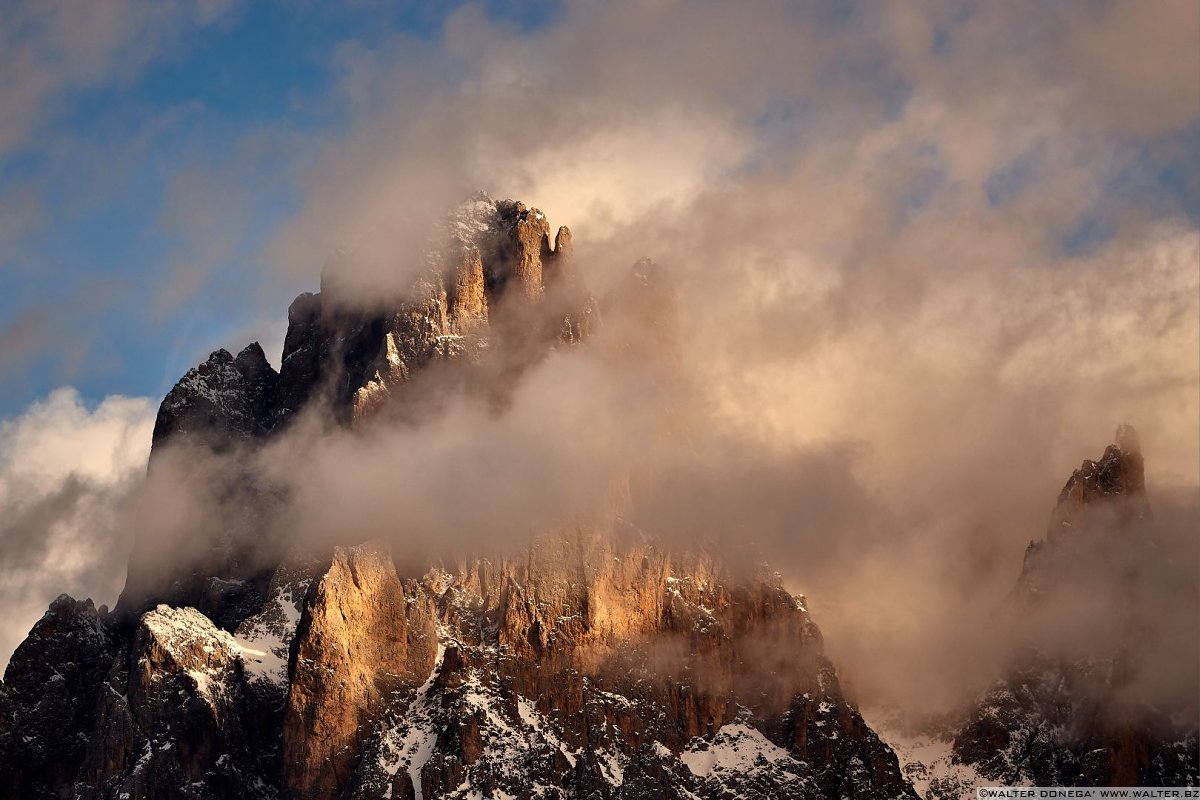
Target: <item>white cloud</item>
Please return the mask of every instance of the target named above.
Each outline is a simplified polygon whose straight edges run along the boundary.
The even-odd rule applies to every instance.
[[[232,4],[226,0],[206,0],[200,3],[180,2],[147,3],[136,0],[96,0],[84,4],[62,0],[37,0],[8,6],[0,23],[0,70],[7,78],[0,86],[0,154],[27,144],[69,91],[102,86],[127,77],[179,43],[188,31],[212,24],[226,14]]]
[[[1168,491],[1196,491],[1199,441],[1197,227],[1158,176],[1196,118],[1198,49],[1181,32],[1195,30],[1195,4],[1060,4],[1051,12],[1001,4],[848,5],[844,14],[807,13],[794,3],[698,4],[664,2],[567,5],[554,22],[526,35],[470,7],[452,16],[438,41],[427,47],[348,48],[341,55],[351,122],[299,172],[300,212],[278,231],[270,253],[288,276],[314,281],[319,258],[340,243],[354,244],[368,299],[410,284],[432,216],[478,187],[524,200],[575,232],[576,268],[600,295],[641,255],[658,259],[679,284],[684,360],[699,376],[683,405],[711,423],[663,473],[680,479],[661,519],[683,533],[752,531],[775,564],[812,592],[813,609],[864,689],[912,698],[960,691],[973,677],[946,653],[971,651],[993,608],[1011,588],[1025,543],[1040,535],[1061,484],[1083,457],[1099,455],[1120,421],[1139,426],[1156,509],[1170,508]],[[349,481],[355,512],[394,520],[394,471],[377,468],[375,486],[347,473],[337,457],[318,489]],[[448,479],[450,497],[471,496],[461,470]],[[591,467],[603,460],[577,457],[591,443],[576,438],[572,458]]]
[[[6,565],[0,577],[0,601],[8,611],[0,628],[0,652],[6,659],[54,597],[63,592],[95,599],[97,603],[112,603],[123,582],[131,530],[117,523],[130,494],[145,473],[156,407],[149,398],[111,396],[89,409],[75,388],[61,387],[14,418],[0,422],[0,561]]]

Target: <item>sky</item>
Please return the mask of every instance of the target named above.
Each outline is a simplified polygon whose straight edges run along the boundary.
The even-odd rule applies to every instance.
[[[268,340],[268,356],[277,359],[281,310],[316,270],[284,282],[271,267],[270,240],[304,205],[306,170],[374,111],[356,94],[383,90],[356,86],[398,68],[433,92],[467,87],[479,65],[453,52],[455,33],[481,17],[496,31],[536,39],[538,31],[560,25],[572,7],[549,3],[500,3],[482,8],[440,3],[238,3],[231,0],[147,4],[107,1],[98,3],[11,2],[0,36],[7,84],[0,98],[5,120],[0,135],[0,412],[10,417],[61,385],[73,385],[90,405],[113,393],[159,397],[209,349],[258,337]],[[1187,96],[1174,103],[1166,88],[1126,111],[1122,127],[1149,127],[1099,179],[1109,191],[1146,199],[1154,216],[1194,218],[1200,210],[1196,180],[1197,133]],[[758,87],[763,96],[729,109],[741,131],[698,125],[686,134],[711,140],[684,143],[684,149],[733,148],[743,157],[726,159],[730,168],[765,170],[829,121],[832,111],[780,82],[778,103],[768,98],[769,81]],[[914,74],[889,73],[884,57],[857,53],[827,67],[865,93],[858,113],[898,114],[914,104]],[[982,190],[996,204],[1014,203],[1050,151],[1030,133],[1030,142],[982,178]],[[1064,247],[1083,249],[1110,235],[1101,197],[1094,208],[1079,209],[1054,232]],[[971,17],[970,3],[948,9],[924,44],[932,72],[940,55],[952,55],[954,19]],[[833,4],[799,4],[796,11],[816,28],[852,25],[859,11]],[[940,188],[938,156],[931,150],[914,165],[913,206]],[[647,3],[640,12],[612,10],[601,17],[661,16],[669,3]],[[1154,131],[1156,104],[1174,106],[1178,124]],[[1094,3],[1078,5],[1079,17],[1131,14]],[[732,91],[738,78],[698,74],[715,92]],[[1133,93],[1138,67],[1112,79],[1113,90]],[[738,69],[737,44],[713,57]],[[1095,86],[1090,113],[1103,114],[1104,86]],[[645,94],[671,89],[647,78]],[[1079,49],[1105,47],[1101,32]],[[1002,55],[981,47],[980,62]],[[1195,40],[1186,24],[1175,36]],[[530,68],[548,70],[544,54]],[[798,56],[786,66],[805,69]],[[648,43],[632,41],[641,56]],[[747,28],[747,41],[764,32]],[[300,261],[320,262],[319,251]]]
[[[663,525],[751,526],[813,608],[865,686],[885,680],[865,665],[885,653],[919,676],[926,652],[956,627],[946,608],[989,608],[1011,583],[1025,543],[1040,536],[1058,488],[1084,457],[1097,458],[1121,421],[1141,429],[1151,485],[1167,519],[1194,520],[1200,473],[1200,7],[1191,2],[937,3],[728,3],[655,0],[603,3],[172,2],[8,0],[0,19],[0,312],[0,556],[6,565],[0,594],[15,610],[0,647],[6,654],[59,590],[113,603],[131,541],[127,512],[144,469],[155,408],[174,381],[213,350],[259,341],[277,367],[291,298],[316,287],[323,263],[342,248],[355,248],[378,286],[410,281],[427,219],[478,189],[523,199],[574,230],[578,254],[598,292],[644,254],[666,264],[678,278],[691,385],[713,436],[697,444],[692,464],[661,454],[683,492],[724,485],[689,517],[672,504]],[[570,371],[542,373],[531,384],[552,393],[587,380]],[[898,581],[912,606],[904,617],[886,593],[860,591]],[[524,441],[518,425],[495,441]]]
[[[336,137],[353,124],[352,110],[340,91],[349,51],[377,47],[391,36],[435,37],[449,4],[362,3],[335,10],[322,3],[104,2],[9,3],[0,35],[0,68],[10,77],[0,97],[5,121],[0,131],[0,370],[0,413],[8,417],[60,385],[72,384],[91,405],[114,393],[160,396],[200,357],[219,344],[270,335],[280,344],[277,328],[293,289],[263,278],[264,243],[299,202],[298,173],[323,137]]]

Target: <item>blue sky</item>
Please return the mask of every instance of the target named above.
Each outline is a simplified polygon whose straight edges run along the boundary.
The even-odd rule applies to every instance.
[[[277,270],[279,232],[312,223],[313,171],[339,168],[330,151],[393,121],[412,127],[403,107],[376,114],[372,100],[387,108],[389,80],[423,102],[420,88],[474,87],[487,81],[486,59],[525,58],[550,93],[559,79],[587,105],[648,117],[660,108],[699,102],[714,134],[727,133],[736,157],[715,160],[714,181],[786,170],[815,140],[897,123],[932,89],[955,103],[953,91],[1015,93],[1000,57],[977,39],[981,7],[966,3],[929,21],[921,73],[900,41],[903,21],[884,19],[870,6],[821,4],[720,17],[712,25],[718,33],[743,23],[750,42],[761,25],[849,37],[864,46],[819,53],[789,74],[739,74],[757,55],[715,42],[693,70],[711,97],[670,71],[670,54],[689,48],[667,31],[638,41],[637,32],[682,16],[667,4],[632,4],[609,16],[579,4],[497,2],[482,8],[431,2],[229,2],[142,4],[134,0],[109,0],[89,6],[112,11],[91,21],[68,4],[9,2],[11,26],[0,29],[1,65],[20,78],[0,103],[16,123],[0,132],[0,419],[12,416],[60,385],[74,385],[92,405],[110,394],[158,397],[210,348],[263,338],[270,348],[282,338],[286,305],[296,292],[312,288],[316,270]],[[1056,87],[1082,121],[1065,133],[1033,135],[989,166],[976,191],[1000,214],[1034,201],[1056,169],[1088,173],[1092,182],[1063,219],[1045,219],[1035,235],[1050,237],[1066,256],[1088,254],[1111,239],[1133,207],[1149,218],[1193,221],[1200,212],[1200,125],[1193,114],[1138,129],[1136,119],[1165,113],[1144,86],[1126,111],[1119,95],[1130,80],[1120,73],[1083,86],[1084,67],[1057,62],[1070,49],[1054,41],[1099,19],[1094,47],[1105,47],[1110,28],[1129,27],[1111,2],[1065,4],[1040,26],[1019,18],[994,37]],[[912,166],[891,217],[904,228],[965,186],[946,166],[947,145],[925,130],[904,148]],[[629,53],[629,69],[648,61],[626,110],[605,95],[604,70],[620,71],[619,62],[606,62],[587,75],[588,47]],[[958,91],[943,76],[921,83],[940,60],[949,76],[964,61],[979,65],[980,86]],[[567,40],[593,30],[576,55],[566,46],[544,57],[535,46],[541,32]],[[310,259],[317,264],[330,241],[318,239]],[[712,32],[698,24],[695,42]]]
[[[348,46],[368,50],[400,35],[433,41],[454,3],[297,3],[272,1],[222,6],[210,22],[187,21],[149,36],[161,38],[140,62],[125,63],[111,53],[86,80],[66,78],[45,88],[24,135],[0,150],[0,202],[14,210],[9,227],[0,222],[0,418],[13,414],[59,385],[74,385],[92,404],[109,394],[161,396],[202,351],[245,330],[248,337],[264,326],[264,308],[278,309],[272,323],[284,325],[286,305],[299,287],[264,279],[263,244],[296,206],[295,171],[315,142],[341,134],[349,123],[347,106],[336,94],[341,55]],[[549,5],[522,3],[488,9],[525,28],[553,18]],[[206,207],[179,206],[177,188],[203,184]],[[47,43],[44,60],[69,60],[74,56]],[[27,38],[52,38],[32,24]]]

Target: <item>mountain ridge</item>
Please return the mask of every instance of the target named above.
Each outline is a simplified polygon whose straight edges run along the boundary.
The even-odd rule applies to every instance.
[[[573,267],[570,229],[551,231],[544,214],[519,202],[477,196],[452,213],[411,292],[399,298],[361,297],[331,263],[318,294],[302,294],[291,304],[283,359],[277,373],[253,343],[235,356],[221,349],[186,374],[164,400],[156,423],[149,480],[178,469],[221,513],[214,525],[179,538],[139,535],[125,588],[113,612],[61,597],[14,655],[0,689],[0,787],[23,797],[92,800],[223,797],[249,800],[410,797],[682,798],[709,797],[913,798],[895,757],[845,697],[808,609],[769,572],[726,563],[700,546],[668,546],[627,519],[631,497],[617,486],[605,514],[530,532],[524,546],[417,560],[384,542],[348,538],[313,549],[272,531],[277,508],[288,498],[253,472],[252,455],[268,440],[333,426],[370,435],[371,425],[405,424],[424,382],[487,394],[498,407],[526,369],[553,349],[580,347],[610,313],[624,325],[609,345],[616,360],[670,365],[676,341],[673,290],[654,263],[642,260],[606,299],[592,296]],[[36,699],[30,687],[46,668],[65,676],[62,690]],[[57,721],[60,735],[24,731],[22,722],[43,712]]]
[[[1087,459],[1070,475],[1051,510],[1044,537],[1026,547],[1020,574],[995,623],[1010,647],[997,674],[973,702],[913,732],[902,719],[883,720],[883,736],[893,744],[925,800],[960,800],[976,785],[1097,786],[1200,786],[1200,720],[1195,705],[1168,712],[1157,707],[1153,691],[1164,679],[1163,668],[1189,658],[1164,639],[1194,637],[1198,609],[1195,580],[1168,558],[1155,541],[1154,519],[1146,492],[1144,459],[1136,429],[1122,423],[1098,460]],[[1179,615],[1192,622],[1190,629],[1162,630],[1165,620]],[[1195,679],[1183,678],[1182,685],[1195,687]]]

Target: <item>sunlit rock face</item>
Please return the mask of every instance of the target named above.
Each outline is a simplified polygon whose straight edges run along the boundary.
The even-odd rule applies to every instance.
[[[836,673],[823,655],[820,635],[799,598],[790,596],[771,575],[733,576],[711,558],[668,553],[638,530],[616,521],[612,529],[570,529],[539,537],[519,559],[443,565],[423,575],[418,590],[432,599],[437,610],[438,657],[434,670],[405,707],[380,719],[350,784],[351,797],[399,796],[446,797],[490,796],[627,797],[911,797],[893,754],[868,728],[840,692]]]
[[[195,610],[160,606],[144,615],[126,653],[102,648],[96,683],[79,692],[96,709],[81,738],[87,755],[69,787],[80,797],[472,797],[476,796],[553,797],[913,797],[894,757],[845,698],[802,598],[790,595],[772,574],[736,575],[712,557],[668,552],[643,533],[615,519],[611,527],[570,529],[542,535],[510,559],[472,559],[432,566],[417,578],[401,579],[390,553],[378,543],[337,549],[324,566],[282,564],[265,607],[230,635]],[[114,639],[97,615],[88,638]]]
[[[362,420],[376,413],[417,374],[435,363],[461,361],[477,364],[481,359],[528,358],[557,333],[574,342],[586,336],[586,322],[596,303],[570,272],[570,230],[560,227],[552,248],[548,223],[542,211],[513,200],[494,201],[481,193],[453,210],[439,228],[430,232],[430,249],[422,257],[422,272],[404,296],[389,300],[346,287],[356,266],[354,253],[343,254],[326,265],[320,294],[299,296],[291,308],[280,374],[279,404],[273,422],[280,426],[310,403],[327,403],[330,416],[343,421]]]
[[[279,373],[268,364],[259,344],[253,342],[235,357],[221,349],[186,374],[161,403],[153,442],[196,442],[221,450],[271,435],[309,404],[325,404],[321,412],[341,421],[369,416],[381,407],[385,398],[435,360],[479,360],[481,352],[502,344],[518,349],[550,334],[581,341],[597,305],[570,266],[572,250],[570,229],[561,226],[552,239],[546,215],[513,199],[496,201],[481,193],[454,209],[428,236],[429,249],[418,257],[420,273],[406,292],[392,297],[347,288],[356,265],[353,251],[332,257],[323,274],[321,292],[300,294],[289,308],[289,321]],[[503,332],[491,329],[498,319]]]
[[[433,602],[428,596],[402,584],[386,551],[367,546],[336,549],[330,568],[314,582],[295,636],[283,733],[283,784],[292,798],[319,798],[337,796],[352,772],[363,731],[371,729],[386,710],[398,707],[432,671],[437,647]]]
[[[146,614],[133,639],[133,655],[115,657],[104,687],[89,694],[101,711],[83,778],[88,797],[190,796],[153,794],[175,779],[214,791],[236,780],[258,793],[219,796],[290,797],[476,796],[663,797],[912,797],[894,758],[845,698],[802,598],[790,596],[772,575],[733,575],[712,558],[669,553],[640,532],[614,521],[614,529],[571,529],[541,536],[516,558],[440,564],[415,579],[401,580],[390,555],[379,544],[337,549],[320,575],[282,565],[269,603],[230,637],[193,609],[158,608]],[[275,718],[268,698],[283,705]]]
[[[215,525],[171,541],[139,540],[131,560],[128,584],[114,613],[61,597],[18,652],[0,693],[0,784],[24,797],[99,800],[389,798],[840,798],[870,800],[915,797],[896,760],[844,695],[804,601],[765,568],[734,567],[702,546],[671,545],[633,523],[628,492],[616,490],[607,511],[476,553],[454,552],[442,558],[400,549],[406,520],[398,519],[391,545],[338,530],[321,546],[291,541],[278,513],[288,499],[252,471],[253,454],[276,437],[348,429],[369,437],[372,425],[412,424],[411,403],[436,401],[441,392],[484,392],[496,403],[528,367],[553,352],[592,346],[602,325],[613,327],[602,356],[641,380],[664,382],[679,354],[678,304],[668,276],[643,260],[602,300],[593,296],[573,259],[571,233],[520,202],[478,195],[454,210],[434,232],[411,290],[399,297],[363,297],[339,270],[352,269],[354,254],[342,254],[327,267],[320,292],[294,301],[278,374],[252,345],[235,358],[220,350],[180,380],[161,408],[150,477],[186,474],[219,511]],[[33,720],[66,734],[60,740],[28,730]]]

